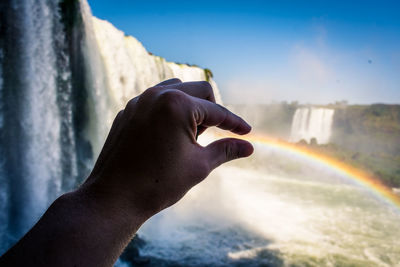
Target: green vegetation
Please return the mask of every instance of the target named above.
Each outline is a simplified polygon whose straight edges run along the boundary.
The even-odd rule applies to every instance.
[[[391,187],[400,187],[400,155],[394,156],[382,153],[375,154],[371,154],[353,151],[333,143],[325,145],[319,145],[314,142],[310,142],[309,146],[306,142],[300,142],[298,146],[305,146],[317,152],[337,159],[345,163],[365,171],[375,177],[379,179],[385,184]]]
[[[153,55],[157,61],[158,60],[160,62],[166,62],[166,59],[160,56]]]
[[[205,68],[204,71],[207,83],[208,82],[209,82],[213,76],[213,74],[211,70],[207,68]]]
[[[332,130],[331,143],[327,145],[317,145],[315,141],[308,145],[303,141],[298,145],[304,145],[314,149],[318,152],[331,156],[346,163],[361,169],[380,179],[385,184],[392,187],[400,187],[400,105],[387,105],[383,104],[365,105],[349,105],[344,101],[329,105],[319,107],[326,107],[335,109],[334,120]],[[253,127],[255,132],[263,133],[269,136],[281,139],[288,140],[290,134],[293,117],[295,111],[300,105],[295,102],[292,103],[283,102],[261,105],[230,105],[229,108],[244,117]]]
[[[400,187],[400,105],[396,105],[374,104],[375,105],[355,105],[337,108],[334,115],[333,134],[331,141],[334,145],[329,145],[323,150],[346,162],[369,171],[375,176],[379,178],[386,184],[393,187]]]
[[[174,63],[180,66],[184,66],[195,67],[201,68],[199,66],[195,64],[184,63],[178,62],[176,62]]]
[[[207,68],[202,69],[204,70],[205,78],[206,81],[209,82],[213,76],[213,74],[211,70]],[[201,68],[201,67],[195,64],[184,63],[176,62],[174,63],[182,67],[188,66],[189,67],[194,67]]]
[[[392,105],[376,104],[374,105],[358,105],[348,106],[344,108],[339,108],[335,110],[333,129],[333,135],[331,139],[332,142],[350,150],[371,154],[387,154],[393,156],[400,155],[400,105]]]

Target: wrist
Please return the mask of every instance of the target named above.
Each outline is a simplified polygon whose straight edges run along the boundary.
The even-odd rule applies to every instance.
[[[26,253],[34,255],[34,259],[45,259],[46,262],[36,262],[31,265],[44,266],[112,266],[141,225],[145,220],[139,214],[131,211],[129,212],[114,198],[110,199],[92,186],[82,186],[77,190],[63,195],[53,202],[53,203],[32,230],[23,238],[22,249],[27,251]]]
[[[113,218],[114,221],[124,225],[133,228],[135,232],[145,221],[153,215],[153,214],[142,206],[139,201],[134,201],[133,192],[129,192],[129,188],[119,188],[113,185],[101,183],[102,179],[94,179],[89,183],[85,183],[77,190],[72,193],[82,199],[89,205],[91,209],[97,212],[101,216],[105,218]]]

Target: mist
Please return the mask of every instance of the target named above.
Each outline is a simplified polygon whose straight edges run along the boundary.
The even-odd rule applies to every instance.
[[[204,181],[187,193],[183,200],[144,223],[116,266],[318,266],[396,266],[400,261],[400,166],[400,130],[398,29],[397,8],[376,9],[369,2],[362,6],[348,3],[342,14],[333,1],[324,6],[313,2],[309,8],[289,5],[303,11],[296,17],[286,6],[260,1],[244,8],[235,1],[229,6],[218,1],[208,5],[189,2],[185,5],[175,4],[169,10],[165,1],[155,5],[145,1],[97,1],[92,4],[105,12],[100,19],[93,16],[87,1],[38,0],[35,4],[27,0],[16,6],[11,0],[1,4],[0,33],[0,249],[3,253],[25,234],[57,197],[78,187],[89,174],[116,115],[130,99],[163,80],[175,77],[184,81],[209,81],[217,101],[242,117],[254,127],[249,135],[234,137],[247,139],[256,147],[251,158],[236,160],[218,168]],[[200,146],[206,144],[231,134],[209,128],[199,139]],[[121,17],[113,13],[118,9],[122,12],[133,12]]]

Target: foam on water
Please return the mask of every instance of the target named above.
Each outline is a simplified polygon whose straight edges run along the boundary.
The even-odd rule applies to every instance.
[[[8,73],[7,79],[0,64],[0,207],[0,229],[1,251],[10,245],[7,234],[16,240],[30,227],[55,197],[76,183],[78,151],[75,141],[80,139],[78,131],[85,130],[94,156],[99,152],[113,118],[129,99],[164,79],[178,77],[185,81],[210,79],[201,68],[168,62],[162,58],[149,54],[139,41],[132,37],[128,37],[107,22],[93,18],[86,0],[79,1],[83,24],[81,46],[85,75],[85,89],[88,104],[73,98],[69,58],[73,58],[62,44],[67,43],[61,26],[58,0],[27,0],[20,3],[7,1],[12,6],[7,13],[11,35],[20,34],[17,38],[8,38],[8,60],[16,62],[14,71]],[[140,253],[185,265],[216,265],[243,264],[247,266],[264,264],[275,265],[297,263],[317,266],[326,265],[394,266],[400,262],[399,215],[356,185],[348,182],[339,174],[323,168],[314,162],[303,161],[293,155],[257,145],[255,157],[220,167],[203,183],[187,194],[182,202],[156,216],[143,226],[140,233],[147,243]],[[294,129],[304,130],[307,138],[316,137],[320,144],[328,141],[333,112],[325,110],[298,111]],[[88,117],[84,119],[82,128],[76,129],[73,120],[73,106],[87,105]],[[218,103],[220,99],[215,82],[211,79]],[[0,47],[0,63],[4,60],[4,49]],[[71,184],[67,187],[61,187],[66,179]],[[2,168],[7,157],[7,173]]]
[[[101,149],[116,113],[125,106],[128,100],[136,96],[147,88],[169,78],[178,77],[185,81],[210,79],[219,103],[220,99],[216,85],[202,68],[169,62],[164,59],[150,54],[135,38],[126,36],[109,23],[93,18],[87,0],[73,1],[67,4],[60,0],[27,0],[23,1],[5,0],[0,5],[1,11],[0,24],[6,29],[0,39],[0,226],[0,254],[22,236],[37,220],[55,198],[65,192],[73,189],[81,181],[85,179]],[[3,69],[3,64],[7,64],[7,69]]]
[[[285,165],[300,166],[299,175],[295,177],[281,172],[265,171],[269,165],[275,165],[277,151],[257,145],[255,157],[258,163],[263,160],[265,166],[257,167],[244,161],[220,167],[202,184],[192,190],[180,203],[152,219],[139,232],[149,243],[143,250],[144,255],[161,258],[169,261],[195,265],[200,263],[213,265],[258,264],[262,263],[279,266],[283,264],[307,264],[311,266],[331,265],[378,266],[395,266],[400,260],[400,235],[396,229],[400,221],[400,216],[355,184],[337,182],[342,180],[334,171],[329,175],[334,181],[324,179],[318,180],[319,172],[315,172],[313,162],[299,162],[288,154],[282,153],[281,157],[286,159]]]

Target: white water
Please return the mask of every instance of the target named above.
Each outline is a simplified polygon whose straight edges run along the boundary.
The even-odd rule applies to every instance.
[[[320,166],[311,160],[295,157],[282,151],[257,145],[256,153],[252,159],[226,165],[219,168],[204,182],[187,194],[182,202],[155,217],[142,227],[140,234],[149,242],[142,252],[146,256],[153,258],[161,258],[170,263],[183,262],[192,266],[259,266],[263,264],[270,266],[400,266],[400,234],[397,230],[400,220],[400,214],[397,208],[383,204],[380,200],[375,198],[366,190],[352,183],[332,170]],[[281,164],[286,166],[277,168]]]
[[[92,145],[95,158],[99,154],[107,134],[118,108],[111,98],[111,94],[108,81],[109,79],[106,74],[106,67],[102,57],[99,51],[101,43],[98,42],[94,28],[90,8],[87,1],[80,1],[81,10],[84,24],[84,41],[82,45],[83,54],[86,73],[85,72],[86,78],[85,84],[89,95],[88,104],[89,114],[87,132],[88,137]]]
[[[151,55],[138,40],[131,36],[127,36],[121,31],[117,29],[110,23],[91,16],[89,8],[86,2],[82,2],[84,13],[86,40],[84,49],[88,64],[88,68],[91,72],[89,75],[88,85],[91,89],[91,114],[90,139],[95,149],[95,155],[97,155],[105,139],[106,135],[115,115],[132,98],[138,95],[148,88],[164,80],[176,77],[184,81],[202,81],[207,79],[204,70],[198,67],[194,67],[183,64],[178,64],[166,61],[163,57]],[[213,87],[217,102],[221,104],[221,98],[216,84],[212,78],[210,82]]]
[[[1,21],[8,29],[4,40],[0,40],[0,206],[0,252],[8,247],[31,227],[54,199],[66,190],[70,190],[86,177],[78,177],[78,174],[85,175],[100,151],[115,115],[123,108],[128,100],[139,94],[149,87],[169,78],[177,77],[185,81],[206,80],[205,72],[202,68],[176,64],[159,57],[150,55],[140,43],[132,37],[127,37],[108,22],[99,20],[93,17],[86,0],[80,1],[78,19],[75,23],[81,27],[73,31],[80,39],[69,47],[68,38],[65,32],[59,5],[60,0],[18,1],[6,0],[0,7],[5,9]],[[70,62],[78,57],[79,70],[84,72],[73,75],[74,68]],[[3,62],[13,62],[6,67],[12,70],[3,75]],[[215,82],[211,79],[217,100],[221,102]],[[82,76],[83,83],[71,79],[78,76]],[[77,91],[85,92],[77,96]],[[78,22],[80,15],[83,23]],[[70,24],[66,29],[73,29]]]
[[[7,212],[8,197],[7,193],[8,191],[6,179],[4,173],[4,160],[5,162],[4,150],[2,142],[0,142],[0,184],[3,188],[3,190],[0,190],[0,211],[5,211],[0,213],[0,240],[4,240],[6,235],[7,227],[7,217],[8,210]],[[3,98],[3,70],[2,66],[3,58],[3,50],[0,45],[0,132],[4,132],[4,124],[3,111],[4,107]]]
[[[20,76],[20,88],[14,89],[23,91],[19,113],[23,115],[19,122],[22,128],[25,144],[29,144],[19,158],[23,185],[19,194],[23,194],[24,208],[20,216],[22,231],[24,231],[34,223],[53,198],[60,194],[61,178],[60,116],[56,96],[57,87],[56,83],[57,73],[55,43],[55,38],[62,38],[62,33],[54,38],[52,30],[58,26],[54,21],[54,11],[57,7],[57,2],[48,4],[45,0],[33,1],[26,1],[23,5],[15,4],[14,8],[18,10],[22,25],[21,55]]]
[[[304,140],[309,143],[313,137],[316,139],[318,144],[328,144],[331,136],[333,118],[334,114],[334,110],[332,109],[311,107],[306,108],[298,108],[295,112],[292,123],[290,139],[291,142],[297,142],[301,140]]]
[[[233,265],[248,266],[294,264],[302,266],[397,266],[400,261],[399,215],[361,188],[353,185],[344,178],[311,162],[305,162],[286,154],[258,146],[254,157],[219,168],[203,183],[188,194],[182,202],[152,219],[139,231],[147,243],[140,253],[166,261],[175,261],[176,265]],[[162,80],[176,76],[184,80],[205,80],[203,69],[168,62],[159,57],[150,55],[136,39],[126,36],[107,22],[92,18],[87,2],[81,1],[82,16],[84,22],[82,47],[85,70],[85,87],[79,89],[87,91],[87,102],[77,102],[71,93],[72,87],[68,58],[72,55],[65,54],[63,64],[58,64],[60,44],[65,42],[58,20],[57,1],[31,1],[20,3],[15,9],[21,19],[14,22],[23,32],[21,43],[14,45],[22,52],[18,61],[23,63],[17,73],[22,84],[16,88],[2,87],[0,78],[1,98],[4,91],[18,91],[20,98],[15,107],[8,104],[7,114],[20,124],[16,129],[23,132],[19,139],[0,138],[0,196],[1,220],[0,237],[4,251],[4,235],[13,234],[12,238],[18,238],[57,195],[64,190],[61,186],[64,178],[61,169],[68,167],[70,181],[75,182],[78,167],[76,162],[80,155],[76,150],[77,130],[72,122],[73,114],[72,104],[85,105],[88,111],[84,129],[92,146],[94,157],[98,153],[115,114],[129,99]],[[329,142],[333,111],[312,108],[296,110],[294,121],[294,134],[309,141],[311,137],[316,137],[319,143]],[[15,130],[9,122],[3,121],[3,105],[16,100],[8,95],[7,99],[0,98],[0,127],[3,134]],[[3,156],[22,156],[19,166],[13,166],[16,175],[4,172],[3,161],[7,161],[7,169],[10,164]],[[10,234],[8,222],[17,222],[22,226]],[[7,213],[10,206],[22,213],[14,218]],[[215,84],[211,79],[218,101],[220,98]]]
[[[197,81],[206,80],[205,71],[198,67],[191,66],[169,62],[162,57],[151,55],[138,40],[131,36],[126,36],[123,32],[116,29],[113,25],[106,21],[95,18],[93,18],[93,26],[100,52],[104,62],[105,66],[109,92],[111,96],[112,101],[119,107],[125,104],[128,100],[144,91],[146,89],[164,80],[176,77],[184,81]],[[213,86],[216,96],[217,102],[221,102],[219,91],[215,83],[211,78],[210,82]]]

